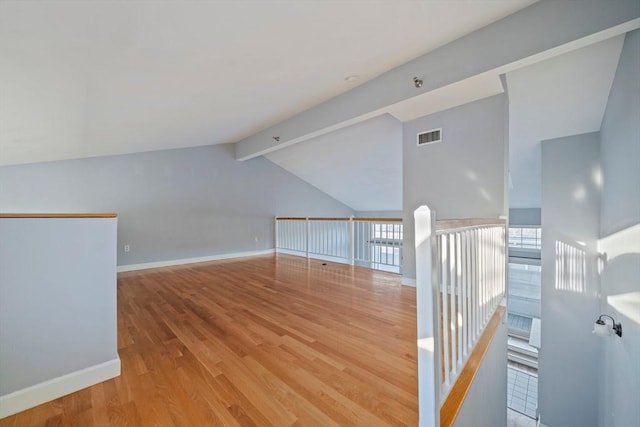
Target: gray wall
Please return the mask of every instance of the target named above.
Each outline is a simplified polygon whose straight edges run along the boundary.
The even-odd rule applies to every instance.
[[[544,239],[542,243],[541,346],[539,357],[539,405],[542,423],[550,427],[578,426],[585,427],[597,425],[598,411],[598,368],[601,362],[598,338],[590,334],[599,306],[599,291],[596,258],[599,222],[599,187],[593,176],[599,168],[600,149],[598,132],[542,142],[542,227]]]
[[[0,219],[0,326],[0,396],[49,380],[110,361],[118,363],[116,311],[116,232],[117,222],[116,218],[43,219]]]
[[[405,123],[403,134],[403,196],[404,250],[403,273],[406,278],[415,278],[414,212],[419,206],[425,204],[436,211],[436,219],[498,217],[504,214],[504,182],[506,178],[505,135],[506,103],[504,95],[498,95],[448,110],[419,118]],[[416,133],[442,127],[443,142],[418,147],[416,143]]]
[[[611,91],[601,130],[601,156],[603,180],[603,189],[600,207],[601,211],[600,234],[606,242],[601,249],[608,255],[601,275],[602,298],[601,312],[612,315],[623,324],[623,338],[600,340],[603,351],[604,365],[602,370],[600,425],[609,427],[640,426],[640,360],[640,158],[640,29],[626,35],[618,68]]]
[[[97,211],[116,212],[119,216],[118,241],[118,264],[123,265],[215,255],[273,248],[273,216],[351,216],[352,210],[264,158],[258,158],[245,162],[235,161],[233,145],[215,145],[202,147],[25,165],[0,167],[0,211],[93,212]],[[130,244],[130,253],[123,253],[123,244]]]
[[[478,426],[504,427],[507,423],[507,413],[506,409],[507,393],[507,323],[502,323],[497,330],[483,360],[482,364],[478,370],[471,386],[454,424],[459,427]]]
[[[514,226],[540,226],[541,222],[541,208],[509,208],[509,225]]]
[[[640,190],[640,80],[639,76],[640,64],[640,30],[635,30],[626,36],[617,71],[614,79],[601,129],[602,147],[602,165],[604,174],[601,210],[601,235],[605,236],[638,223],[640,218],[640,197],[636,197]]]
[[[403,211],[357,211],[355,214],[356,217],[375,218],[403,218]]]

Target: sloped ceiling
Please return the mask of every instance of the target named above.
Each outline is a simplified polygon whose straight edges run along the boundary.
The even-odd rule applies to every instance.
[[[541,207],[541,141],[561,137],[599,131],[625,37],[619,36],[514,71],[507,74],[510,110],[509,149],[511,184],[509,195],[511,208]]]
[[[510,207],[540,207],[540,187],[541,179],[540,144],[542,140],[596,131],[600,128],[623,42],[625,36],[619,36],[507,73],[510,105],[510,170],[511,176]],[[357,211],[401,210],[402,172],[402,133],[401,122],[389,114],[385,115],[270,153],[266,157]],[[419,102],[411,100],[394,107],[395,117],[405,121],[501,92],[501,86],[496,75],[465,84],[459,84],[442,90],[442,96],[431,96]]]
[[[78,2],[51,0],[46,2],[0,1],[0,165],[17,164],[233,142],[283,120],[296,113],[353,88],[393,68],[527,6],[533,0],[510,0],[485,2],[436,0],[421,2],[402,0],[364,3],[358,0],[330,1],[212,1]],[[519,207],[539,206],[540,178],[539,150],[540,140],[599,130],[621,47],[622,36],[507,73],[511,104],[510,121],[511,206]],[[357,210],[399,210],[401,205],[401,136],[391,142],[397,120],[387,114],[366,122],[269,156],[272,160]],[[502,89],[494,75],[445,88],[439,97],[434,94],[389,107],[388,112],[403,121],[497,93]],[[356,80],[344,81],[349,75],[357,75]]]
[[[402,211],[402,123],[388,114],[386,114],[366,121],[265,155],[270,160],[357,211]]]
[[[382,73],[527,6],[533,0],[478,1],[474,0],[392,1],[245,1],[241,0],[217,1],[0,1],[0,164],[15,164],[233,142],[350,89]],[[348,75],[359,75],[354,81],[344,81]]]

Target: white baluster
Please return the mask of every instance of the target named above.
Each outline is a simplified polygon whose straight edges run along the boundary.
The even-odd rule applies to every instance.
[[[464,360],[463,353],[464,355],[463,344],[463,335],[464,325],[463,320],[464,316],[463,309],[463,298],[464,290],[463,292],[462,270],[461,241],[460,232],[453,234],[455,241],[455,261],[456,271],[455,269],[457,287],[456,298],[456,320],[455,318],[457,329],[457,355],[459,364],[461,367]]]
[[[463,231],[460,235],[460,248],[461,258],[460,258],[462,286],[462,346],[461,351],[464,357],[466,358],[469,349],[468,338],[469,327],[468,322],[468,289],[469,285],[468,274],[468,267],[467,263],[468,259],[467,254],[467,231]]]
[[[457,353],[457,309],[456,305],[457,301],[456,288],[457,279],[456,274],[455,241],[455,237],[453,233],[448,233],[447,235],[449,247],[449,263],[450,285],[450,302],[451,306],[450,311],[450,320],[449,324],[450,332],[451,349],[452,361],[451,365],[452,377],[457,377],[457,364],[458,360]]]
[[[440,237],[441,245],[440,249],[441,269],[441,280],[442,285],[440,291],[442,294],[442,317],[440,320],[442,335],[442,341],[444,352],[444,359],[443,363],[444,369],[444,389],[448,390],[450,383],[450,352],[449,329],[448,285],[448,279],[449,275],[448,270],[448,252],[447,237],[445,233]]]

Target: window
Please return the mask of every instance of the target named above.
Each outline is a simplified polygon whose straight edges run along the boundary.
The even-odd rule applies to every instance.
[[[373,238],[367,243],[371,243],[371,260],[374,266],[373,268],[399,273],[402,257],[403,223],[372,223]]]
[[[374,230],[373,235],[377,243],[395,246],[399,246],[403,239],[403,223],[373,223]]]
[[[509,227],[509,247],[513,248],[532,249],[541,249],[541,227]]]

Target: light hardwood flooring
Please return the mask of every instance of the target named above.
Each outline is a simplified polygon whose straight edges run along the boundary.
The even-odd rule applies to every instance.
[[[122,376],[0,420],[0,426],[322,426],[417,426],[417,392],[415,290],[401,285],[399,276],[367,269],[283,255],[265,256],[124,273],[118,277],[118,344],[122,365]]]

